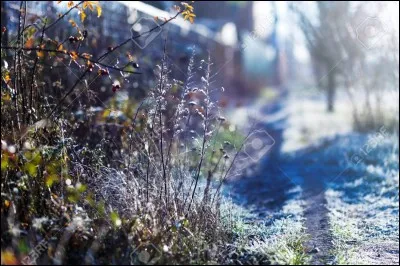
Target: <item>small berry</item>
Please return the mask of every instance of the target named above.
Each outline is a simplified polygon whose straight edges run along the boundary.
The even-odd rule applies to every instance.
[[[74,36],[70,36],[69,38],[69,42],[72,43],[78,42],[79,39],[78,38]]]
[[[115,92],[118,90],[120,90],[120,85],[118,84],[114,84],[112,88],[112,91]]]

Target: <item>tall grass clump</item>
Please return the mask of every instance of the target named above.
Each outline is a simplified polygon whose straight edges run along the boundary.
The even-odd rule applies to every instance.
[[[174,261],[178,253],[180,260],[176,262],[198,262],[206,260],[211,247],[230,236],[220,219],[221,185],[227,177],[237,148],[225,143],[217,143],[216,139],[224,127],[225,119],[221,117],[217,105],[211,98],[210,76],[212,64],[210,58],[197,64],[193,54],[188,67],[187,79],[183,81],[170,79],[170,71],[164,57],[155,70],[157,81],[147,97],[141,102],[130,127],[123,138],[121,155],[119,160],[123,161],[123,169],[116,169],[101,165],[88,183],[98,201],[104,200],[110,213],[117,212],[120,216],[122,223],[132,240],[131,244],[139,245],[143,243],[155,245],[168,251],[171,256],[167,262]]]

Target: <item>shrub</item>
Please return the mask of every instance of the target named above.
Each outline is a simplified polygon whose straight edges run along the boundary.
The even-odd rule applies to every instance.
[[[140,103],[134,104],[129,100],[122,111],[115,102],[111,101],[112,106],[95,114],[89,100],[76,105],[69,98],[88,73],[98,70],[98,75],[114,70],[131,73],[123,68],[106,65],[88,55],[62,49],[62,44],[47,38],[44,33],[49,26],[53,27],[57,21],[50,24],[44,20],[41,37],[28,45],[18,41],[16,47],[6,47],[2,52],[8,59],[13,61],[13,67],[2,66],[2,75],[5,86],[2,90],[2,149],[1,154],[2,187],[2,245],[2,257],[25,263],[105,263],[151,262],[186,263],[203,263],[216,259],[217,245],[227,240],[230,235],[220,216],[221,186],[226,179],[237,152],[237,146],[220,142],[225,120],[221,115],[217,104],[210,96],[213,90],[211,76],[212,58],[196,63],[194,51],[190,61],[185,82],[171,79],[164,46],[163,58],[155,70],[157,79],[154,86]],[[66,91],[63,82],[53,82],[52,86],[48,86],[45,65],[55,59],[57,53],[75,62],[81,70],[81,76]],[[116,113],[123,113],[124,119],[117,119]],[[117,95],[119,86],[116,82],[113,86]],[[96,93],[90,92],[91,97],[96,98]],[[7,54],[9,50],[14,51],[13,55]],[[109,50],[100,59],[113,51]]]

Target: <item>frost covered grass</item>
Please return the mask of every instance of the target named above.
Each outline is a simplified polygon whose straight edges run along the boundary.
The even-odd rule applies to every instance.
[[[305,91],[294,87],[288,99],[287,106],[284,111],[290,114],[284,135],[285,139],[283,150],[288,152],[303,148],[324,138],[333,137],[339,134],[343,135],[351,133],[355,131],[358,132],[370,133],[376,131],[377,128],[383,126],[389,131],[398,133],[399,124],[398,107],[397,101],[386,100],[384,108],[373,117],[367,114],[360,115],[356,124],[351,101],[342,93],[338,93],[338,100],[336,104],[334,113],[327,113],[325,109],[325,102],[322,94],[317,92],[308,93]],[[397,96],[386,93],[385,98],[393,97],[398,100],[398,92]],[[362,110],[362,106],[357,107]],[[308,122],[313,120],[313,123]]]
[[[338,102],[336,106],[336,113],[327,113],[325,110],[325,104],[322,99],[318,100],[310,98],[303,98],[299,101],[298,95],[295,95],[289,98],[287,112],[289,112],[290,116],[288,120],[288,126],[284,133],[285,141],[283,148],[284,151],[289,152],[306,147],[324,138],[332,137],[338,134],[346,134],[352,131],[352,123],[351,116],[348,115],[351,110],[346,102]],[[313,123],[309,123],[308,121],[314,121]]]
[[[227,263],[234,264],[271,264],[294,265],[303,265],[309,262],[310,257],[306,252],[304,245],[307,238],[303,224],[302,211],[302,207],[303,202],[294,199],[286,203],[282,210],[273,217],[261,218],[248,210],[238,206],[230,206],[232,221],[232,231],[234,234],[234,240],[232,244],[228,246],[223,254],[229,258]]]
[[[337,264],[398,264],[399,260],[399,179],[398,143],[397,136],[392,136],[382,141],[363,161],[356,165],[351,165],[352,174],[348,176],[344,182],[332,183],[330,189],[326,192],[326,196],[330,213],[329,217],[334,241],[334,249],[333,253]],[[357,147],[350,147],[347,149],[357,149]]]

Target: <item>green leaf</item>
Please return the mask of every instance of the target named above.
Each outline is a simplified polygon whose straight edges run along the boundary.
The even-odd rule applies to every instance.
[[[54,183],[59,181],[59,179],[57,175],[53,174],[49,175],[46,178],[45,183],[47,187],[51,187]]]
[[[24,169],[25,167],[25,170],[30,176],[35,177],[36,177],[37,173],[37,164],[35,164],[31,162],[30,162],[26,164],[25,163]]]
[[[87,185],[86,185],[79,183],[78,183],[76,188],[79,193],[82,193],[86,191],[87,189]]]
[[[115,212],[111,212],[110,217],[113,223],[116,224],[119,219],[119,215]]]
[[[8,156],[7,154],[2,154],[1,159],[1,170],[3,171],[7,169],[9,163]]]

